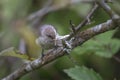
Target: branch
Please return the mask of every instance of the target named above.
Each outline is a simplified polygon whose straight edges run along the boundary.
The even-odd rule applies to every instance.
[[[115,23],[111,20],[108,20],[107,22],[97,25],[92,28],[86,30],[78,33],[78,35],[76,35],[74,41],[72,43],[73,48],[76,48],[74,47],[78,46],[82,44],[89,39],[96,35],[101,34],[99,33],[104,33],[105,32],[116,28],[117,26],[118,28],[117,24],[113,24]],[[120,19],[119,18],[119,20],[120,20]],[[119,24],[120,24],[120,23],[119,22]]]
[[[44,57],[43,56],[42,60],[39,58],[31,62],[27,63],[22,66],[17,70],[6,77],[1,80],[16,80],[28,73],[43,66],[48,63],[58,58],[63,56],[64,54],[65,56],[65,52],[66,52],[63,47],[58,47],[57,49],[53,49],[48,51]],[[95,26],[91,28],[84,31],[80,32],[76,35],[74,40],[71,42],[72,48],[73,49],[78,46],[81,45],[86,41],[94,36],[99,34],[102,33],[103,33],[110,30],[117,28],[116,24],[113,24],[115,23],[111,20],[110,20],[106,21],[106,22]],[[120,24],[119,22],[118,24]]]
[[[115,23],[117,21],[115,20],[119,21],[117,20],[118,18],[119,20],[120,16],[117,15],[110,7],[106,2],[105,4],[105,0],[96,0],[96,1],[99,5],[100,6],[107,12],[105,13],[109,13],[108,14]]]
[[[40,9],[37,11],[31,14],[27,17],[27,21],[32,23],[30,24],[35,27],[38,26],[41,21],[45,16],[46,15],[50,12],[55,10],[57,9],[51,6],[51,5],[53,2],[53,0],[48,0],[48,2],[46,2],[46,4],[42,7],[44,8]]]
[[[94,13],[98,8],[98,5],[96,3],[94,6],[90,11],[85,19],[75,28],[76,32],[76,34],[78,33],[81,28],[83,28],[83,26],[85,26],[88,22],[88,20],[90,20]],[[67,40],[68,40],[74,36],[75,34],[73,33],[71,33]]]
[[[64,7],[60,6],[62,7],[57,7],[53,5],[52,6],[53,0],[48,0],[48,1],[44,6],[42,9],[40,9],[37,11],[28,16],[27,19],[28,22],[31,22],[31,25],[35,27],[37,27],[40,23],[43,18],[49,13],[55,11],[59,9],[61,9],[70,5],[71,5],[82,2],[86,2],[91,3],[92,2],[93,3],[96,1],[92,0],[88,1],[90,0],[86,1],[82,0],[75,1],[77,0],[72,0],[68,3],[66,3],[66,5]],[[110,0],[105,0],[105,2],[109,3],[112,1]],[[93,12],[94,14],[94,9],[96,8],[93,8]],[[79,25],[80,26],[83,24]],[[97,5],[96,4],[96,6],[97,6]],[[92,15],[92,12],[91,13]]]
[[[80,3],[78,2],[85,3],[94,3],[96,1],[92,0],[70,0],[72,4],[73,3]],[[110,3],[112,3],[112,0],[105,0],[105,2]]]

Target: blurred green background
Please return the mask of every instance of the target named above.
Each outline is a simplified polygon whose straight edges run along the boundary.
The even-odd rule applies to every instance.
[[[29,58],[33,58],[36,59],[39,55],[40,57],[41,48],[35,44],[35,40],[38,36],[38,27],[43,24],[49,24],[54,25],[60,35],[65,35],[70,33],[70,26],[69,22],[71,19],[73,23],[77,26],[86,16],[89,12],[92,7],[93,7],[94,3],[89,1],[75,0],[0,0],[0,51],[6,50],[7,49],[11,47],[15,47],[21,53],[25,53],[27,54],[24,54],[29,56]],[[89,40],[81,46],[78,47],[74,49],[71,53],[72,57],[78,62],[78,66],[83,66],[88,68],[89,69],[93,68],[92,69],[97,73],[104,79],[102,80],[120,80],[120,32],[120,28],[114,29],[116,30],[106,32],[97,36],[96,36]],[[69,75],[69,69],[74,67],[75,66],[67,56],[64,56],[46,65],[40,69],[38,69],[29,73],[21,78],[20,80],[74,80],[81,80],[73,78],[73,76]],[[14,55],[10,55],[8,56],[0,56],[0,79],[1,79],[11,73],[17,69],[23,64],[24,60],[20,58],[12,57]],[[104,22],[110,19],[103,9],[99,8],[94,14],[91,21],[89,25],[86,25],[82,30],[92,27],[96,25]],[[111,3],[108,3],[115,12],[119,15],[120,15],[120,0],[115,0]],[[33,15],[35,11],[42,10],[46,10],[41,13],[42,16],[35,17],[34,19],[30,19],[31,14]],[[86,78],[80,79],[83,80],[92,80],[88,78]],[[77,70],[72,72],[77,73]],[[97,79],[100,80],[102,79]]]

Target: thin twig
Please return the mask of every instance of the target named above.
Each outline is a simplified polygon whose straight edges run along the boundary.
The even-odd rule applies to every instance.
[[[87,24],[89,18],[90,20],[91,18],[94,13],[98,8],[98,5],[96,3],[94,6],[90,11],[90,13],[88,13],[87,17],[77,26],[75,30],[76,30],[76,35],[78,33],[81,28]],[[72,38],[74,35],[72,32],[68,38],[67,37],[68,40]]]
[[[36,19],[37,18],[39,18],[46,14],[48,11],[47,10],[50,6],[52,4],[53,0],[48,0],[45,5],[44,5],[42,9],[38,10],[38,11],[31,14],[27,17],[28,22],[29,21],[32,21]]]
[[[33,13],[27,17],[27,21],[31,23],[32,26],[37,27],[38,27],[38,26],[41,22],[42,20],[45,16],[46,15],[50,12],[55,10],[55,8],[50,5],[53,3],[53,0],[48,0],[48,2],[44,5],[42,9],[40,9],[36,12]]]
[[[83,22],[80,22],[82,23],[78,25],[76,29],[77,31],[77,32],[84,26],[85,26],[88,21],[88,18],[90,20],[93,15],[98,8],[98,4],[97,6],[96,2],[94,6],[91,10],[90,13],[89,12],[87,16],[84,21],[83,19]]]
[[[73,34],[75,35],[76,33],[75,25],[73,24],[71,20],[70,21],[70,26]]]
[[[92,0],[71,0],[72,3],[79,3],[77,2],[86,3],[94,3],[96,1]],[[105,0],[106,3],[112,3],[112,0]]]
[[[85,19],[77,26],[75,30],[76,30],[76,35],[78,33],[81,28],[82,28],[88,23],[95,12],[99,7],[98,4],[95,3],[97,1],[91,0],[92,1],[96,4],[94,6],[90,11]],[[71,39],[74,35],[72,32],[69,37],[68,36],[67,40]],[[106,3],[111,2],[113,1],[110,0],[105,0]],[[119,18],[118,17],[118,19],[119,19]],[[117,21],[118,21],[118,20],[117,19]],[[116,22],[116,21],[115,20],[115,22]]]
[[[99,4],[106,12],[107,13],[108,13],[112,20],[113,19],[114,20],[119,19],[119,16],[112,10],[110,6],[106,3],[105,2],[104,0],[96,0],[97,4]],[[115,20],[115,22],[116,22],[116,21]]]

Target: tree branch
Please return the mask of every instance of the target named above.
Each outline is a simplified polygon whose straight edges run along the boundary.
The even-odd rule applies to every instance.
[[[50,12],[55,10],[57,9],[51,6],[51,5],[53,2],[53,0],[48,0],[48,2],[46,2],[46,4],[42,7],[44,8],[40,9],[37,11],[31,14],[27,17],[27,21],[32,23],[30,24],[35,27],[39,25],[39,24],[43,18],[44,16],[45,18],[45,14],[46,15]]]
[[[105,4],[105,0],[96,0],[96,1],[99,5],[100,6],[107,12],[105,13],[109,13],[108,14],[115,23],[117,21],[115,20],[119,21],[116,19],[119,19],[120,18],[110,7],[106,2]]]
[[[88,22],[88,18],[90,20],[94,13],[98,8],[98,5],[96,3],[94,6],[90,11],[87,16],[75,29],[76,31],[76,35],[78,33],[81,28],[83,28],[83,26],[85,26]],[[72,32],[68,38],[68,40],[74,36],[74,32],[73,34]]]
[[[43,56],[42,60],[39,58],[31,62],[27,63],[22,66],[17,70],[1,80],[16,80],[28,73],[36,69],[41,67],[50,62],[64,55],[66,51],[65,51],[63,47],[58,47],[57,49],[53,49],[48,51],[44,57]],[[72,45],[72,49],[73,49],[78,46],[81,45],[86,41],[94,36],[99,34],[102,33],[103,33],[110,30],[117,28],[116,24],[113,24],[115,23],[111,20],[110,20],[106,21],[106,22],[95,26],[91,28],[84,31],[80,32],[76,35],[74,40],[72,40],[71,45]],[[118,24],[120,24],[119,22]]]

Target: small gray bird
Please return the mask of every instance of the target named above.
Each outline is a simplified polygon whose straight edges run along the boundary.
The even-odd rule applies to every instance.
[[[69,35],[61,36],[57,33],[55,28],[51,25],[42,25],[44,26],[40,27],[40,36],[36,39],[36,43],[42,47],[42,54],[41,52],[42,56],[41,58],[45,57],[44,56],[43,52],[44,54],[44,50],[48,50],[56,47],[64,47],[64,51],[65,50],[67,54],[69,54],[69,51],[70,49],[71,51],[71,47],[70,43],[69,43],[65,40],[68,36],[69,38]],[[76,63],[76,61],[69,55],[68,56],[68,57],[75,65]],[[63,44],[63,40],[65,43],[66,44]],[[63,46],[66,45],[66,47]]]
[[[42,47],[42,56],[45,56],[43,54],[44,50],[48,50],[58,46],[61,47],[59,46],[63,46],[62,41],[62,39],[64,39],[70,35],[61,36],[57,33],[55,28],[51,25],[44,25],[40,27],[40,36],[36,39],[36,43]]]

